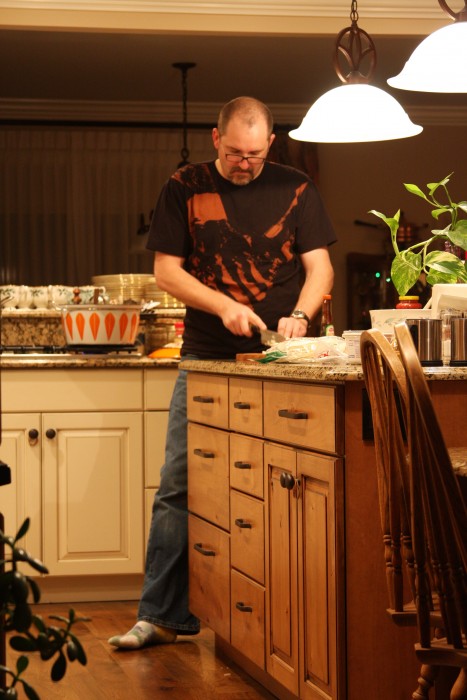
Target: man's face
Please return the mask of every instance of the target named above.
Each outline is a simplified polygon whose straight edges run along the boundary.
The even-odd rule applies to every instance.
[[[264,166],[264,162],[275,135],[268,136],[267,126],[265,121],[261,119],[251,127],[234,117],[229,123],[226,132],[220,137],[217,127],[213,129],[213,143],[218,152],[218,157],[216,165],[221,175],[236,185],[242,186],[248,184],[259,175]],[[257,158],[259,162],[249,162],[245,157]],[[231,160],[239,160],[239,156],[244,158],[237,162]]]

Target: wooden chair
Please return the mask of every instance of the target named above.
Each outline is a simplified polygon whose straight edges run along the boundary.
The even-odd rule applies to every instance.
[[[382,334],[375,330],[364,332],[361,339],[362,366],[372,411],[380,508],[384,542],[389,605],[388,611],[396,624],[417,625],[419,642],[416,646],[416,653],[422,664],[418,687],[412,695],[413,700],[427,698],[440,665],[458,666],[461,670],[451,693],[451,700],[467,699],[466,673],[467,661],[465,642],[466,603],[465,546],[461,535],[466,533],[467,515],[458,484],[433,408],[427,384],[408,329],[403,323],[397,334],[401,334],[401,359]],[[446,637],[433,640],[434,628],[441,628]],[[449,576],[450,566],[454,567],[454,576]],[[415,390],[411,379],[415,374]]]

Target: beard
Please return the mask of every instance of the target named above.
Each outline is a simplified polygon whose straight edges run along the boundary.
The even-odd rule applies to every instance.
[[[229,176],[229,180],[234,184],[238,186],[244,186],[249,184],[254,178],[253,173],[249,170],[232,170]]]

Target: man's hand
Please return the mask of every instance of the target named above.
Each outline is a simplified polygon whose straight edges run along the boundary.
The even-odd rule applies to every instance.
[[[308,322],[304,319],[289,317],[282,317],[279,321],[277,329],[278,333],[284,336],[288,339],[290,338],[305,337],[308,327]]]

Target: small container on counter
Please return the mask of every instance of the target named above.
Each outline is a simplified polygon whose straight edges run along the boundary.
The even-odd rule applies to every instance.
[[[396,309],[420,309],[423,307],[419,301],[419,296],[399,296],[399,301],[396,305]]]
[[[353,364],[361,364],[360,342],[360,338],[362,331],[357,331],[347,330],[342,333],[342,338],[346,341],[345,347],[345,351],[348,356],[348,361]]]

